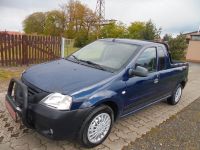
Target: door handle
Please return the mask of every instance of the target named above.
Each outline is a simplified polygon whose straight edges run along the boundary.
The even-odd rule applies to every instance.
[[[154,81],[154,84],[156,84],[160,81],[159,80],[157,77]]]

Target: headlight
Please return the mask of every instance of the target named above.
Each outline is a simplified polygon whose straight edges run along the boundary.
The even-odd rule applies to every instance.
[[[72,97],[65,95],[63,95],[59,93],[53,93],[49,95],[43,99],[42,99],[41,103],[49,107],[60,110],[70,110],[72,102]]]

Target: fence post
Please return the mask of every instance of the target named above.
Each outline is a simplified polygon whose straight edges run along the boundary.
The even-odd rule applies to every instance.
[[[4,66],[4,62],[3,49],[3,45],[4,41],[3,40],[3,34],[0,34],[0,52],[1,56],[0,54],[1,60],[0,61],[0,65]]]
[[[27,56],[28,58],[27,51],[28,51],[27,46],[27,36],[26,35],[22,35],[22,60],[23,64],[22,62],[23,65],[28,65],[29,61],[28,63],[28,59]]]
[[[61,58],[62,58],[66,57],[64,56],[65,46],[65,38],[62,37],[61,42]]]

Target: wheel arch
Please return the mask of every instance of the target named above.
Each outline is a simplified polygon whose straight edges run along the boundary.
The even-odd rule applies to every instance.
[[[116,121],[119,116],[119,108],[117,104],[115,102],[108,100],[109,101],[104,101],[104,102],[96,106],[102,105],[106,105],[110,107],[113,111],[114,115],[114,121]]]
[[[185,80],[181,81],[180,83],[183,89],[184,87],[185,89],[186,82]]]
[[[98,93],[97,93],[89,98],[88,100],[84,102],[80,108],[89,107],[97,107],[101,105],[106,105],[108,106],[113,110],[114,114],[114,119],[116,120],[120,115],[123,109],[123,100],[116,92],[108,90],[104,91],[102,91]]]

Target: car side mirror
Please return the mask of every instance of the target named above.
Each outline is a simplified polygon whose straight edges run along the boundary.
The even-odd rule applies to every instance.
[[[139,66],[137,66],[136,69],[129,69],[128,73],[129,75],[129,77],[137,76],[142,77],[147,77],[148,75],[148,70],[146,68]]]

